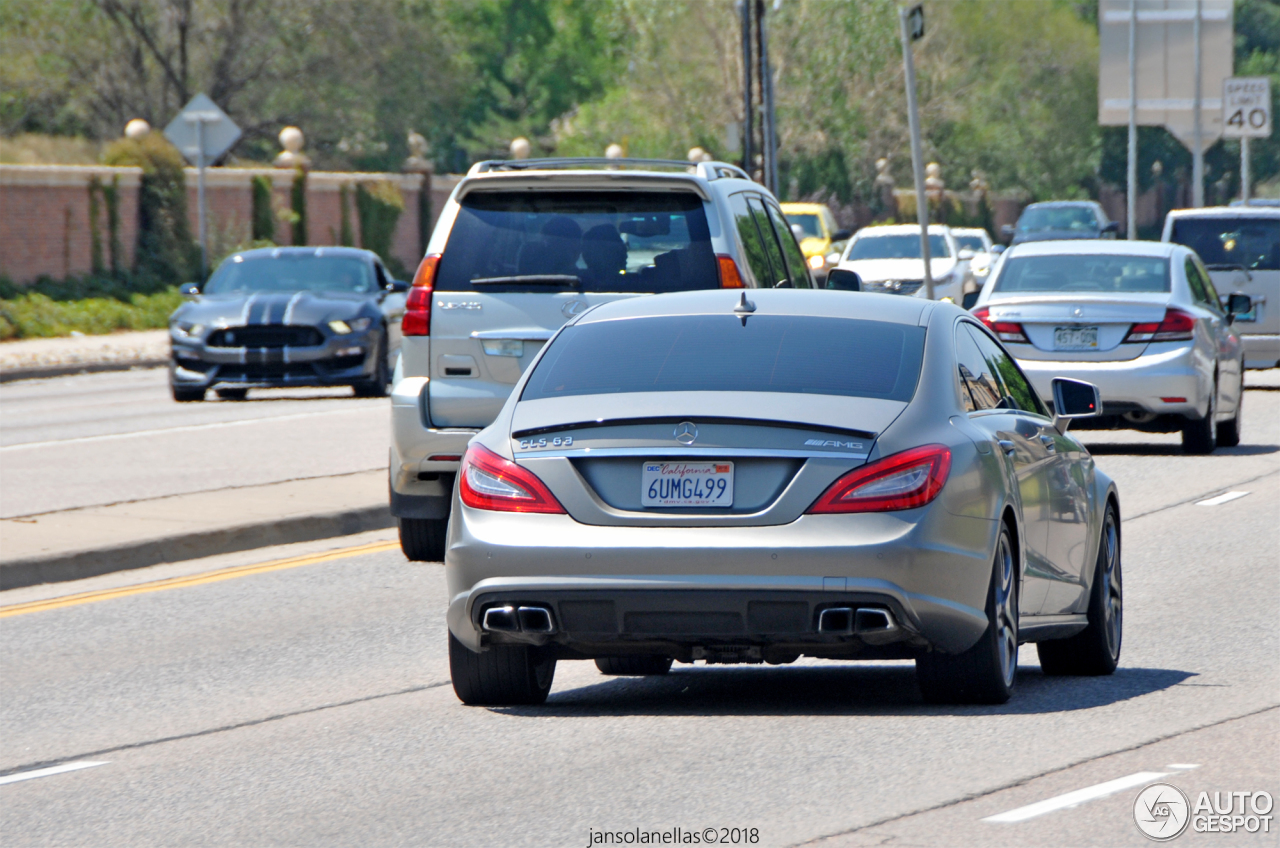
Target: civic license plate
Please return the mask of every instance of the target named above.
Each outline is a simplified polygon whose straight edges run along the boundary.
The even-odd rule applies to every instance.
[[[641,501],[643,506],[680,507],[731,507],[733,503],[733,462],[647,462],[642,465]]]
[[[1095,350],[1098,346],[1098,327],[1059,327],[1055,329],[1054,341],[1056,350]]]

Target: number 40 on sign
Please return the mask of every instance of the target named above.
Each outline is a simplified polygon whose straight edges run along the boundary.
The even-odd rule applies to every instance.
[[[1249,78],[1230,78],[1224,81],[1223,101],[1223,136],[1229,138],[1269,138],[1272,131],[1272,105],[1269,78],[1265,77]]]

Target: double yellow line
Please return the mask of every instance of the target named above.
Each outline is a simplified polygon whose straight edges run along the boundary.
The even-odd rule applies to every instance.
[[[118,588],[87,592],[0,607],[0,618],[14,616],[103,601],[123,597],[205,584],[263,573],[300,567],[360,555],[380,552],[398,548],[398,541],[381,541],[319,553],[242,566],[226,568],[192,575],[148,582]]]

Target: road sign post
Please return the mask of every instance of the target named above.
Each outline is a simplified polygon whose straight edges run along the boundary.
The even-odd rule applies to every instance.
[[[239,138],[242,130],[205,94],[197,94],[169,124],[165,130],[165,136],[197,169],[198,225],[201,249],[201,279],[206,278],[208,267],[207,232],[207,213],[205,191],[205,170],[207,163],[218,160]]]
[[[1249,143],[1251,138],[1269,138],[1272,130],[1270,79],[1266,77],[1241,78],[1228,78],[1223,85],[1222,114],[1223,136],[1227,138],[1239,138],[1241,145],[1241,181],[1242,199],[1246,204],[1250,197],[1250,180]]]
[[[916,198],[917,219],[921,228],[921,251],[923,263],[923,280],[927,299],[934,300],[934,285],[931,269],[931,253],[928,235],[929,218],[927,197],[925,193],[925,180],[921,136],[916,95],[916,86],[912,42],[922,37],[924,33],[924,15],[922,5],[899,8],[900,31],[902,43],[913,173]]]

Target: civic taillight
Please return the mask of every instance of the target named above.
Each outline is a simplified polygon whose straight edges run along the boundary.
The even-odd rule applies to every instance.
[[[1158,323],[1154,322],[1134,323],[1121,343],[1140,343],[1188,340],[1193,339],[1195,324],[1195,317],[1176,308],[1168,308],[1162,321]]]
[[[439,254],[429,254],[423,259],[418,268],[406,299],[405,310],[402,320],[402,333],[406,336],[425,336],[430,334],[431,303],[436,269],[440,258]]]
[[[541,480],[531,472],[479,445],[472,445],[462,459],[458,494],[464,504],[474,508],[499,511],[552,514],[564,514],[565,510]]]
[[[720,285],[721,288],[746,288],[735,261],[730,255],[717,255]]]
[[[813,514],[879,512],[916,508],[930,503],[940,492],[948,477],[951,463],[951,455],[947,446],[934,444],[910,449],[884,458],[849,472],[830,486],[806,512]]]
[[[990,319],[990,311],[986,306],[972,311],[973,315],[984,323],[1002,341],[1012,343],[1019,343],[1028,344],[1029,340],[1022,325],[1016,322],[997,321]]]

